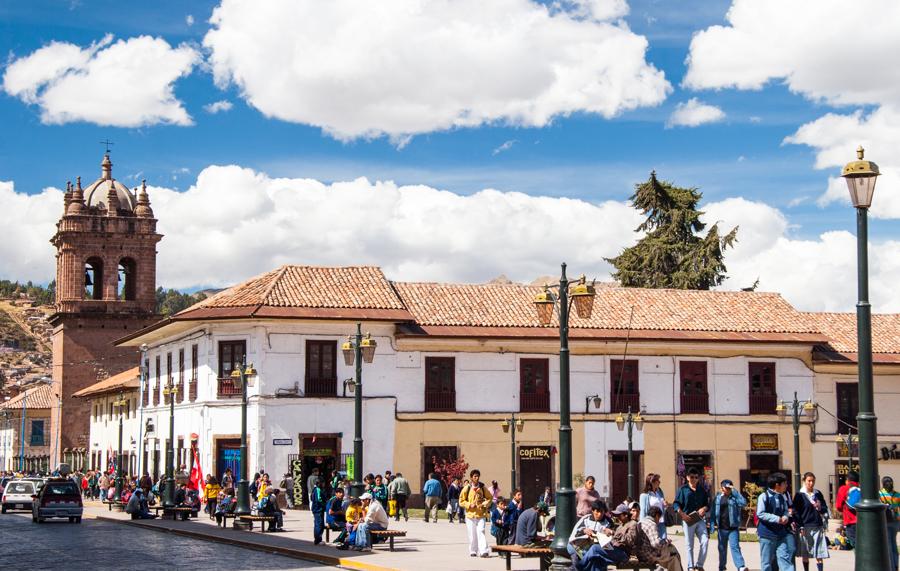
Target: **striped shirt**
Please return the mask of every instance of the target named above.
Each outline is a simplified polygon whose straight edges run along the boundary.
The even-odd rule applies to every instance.
[[[888,510],[892,513],[892,517],[888,520],[897,522],[900,521],[900,494],[896,491],[889,492],[885,489],[881,489],[879,492],[879,497],[880,501],[888,506]]]

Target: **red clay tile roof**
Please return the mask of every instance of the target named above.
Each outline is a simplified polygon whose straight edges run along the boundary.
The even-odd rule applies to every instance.
[[[818,333],[803,316],[778,294],[753,292],[670,290],[613,287],[598,287],[591,318],[586,320],[579,319],[573,309],[569,327],[578,329],[628,330],[632,307],[634,312],[630,328],[634,330],[764,333]],[[420,326],[495,327],[540,328],[533,302],[534,297],[543,288],[513,284],[486,284],[478,285],[396,282],[395,288]]]
[[[56,405],[56,399],[51,386],[44,384],[40,384],[21,393],[0,405],[0,409],[22,409],[24,400],[25,409],[48,409]]]
[[[827,345],[823,350],[848,355],[853,354],[854,361],[857,350],[857,326],[855,313],[820,313],[808,312],[803,314],[810,324],[830,339]],[[872,318],[872,349],[874,354],[900,354],[900,314],[874,314]]]
[[[123,390],[135,389],[140,387],[140,371],[138,366],[130,369],[89,386],[74,393],[73,396],[78,397],[84,397]]]
[[[390,283],[378,267],[366,266],[326,267],[286,265],[232,287],[196,304],[177,314],[176,319],[222,318],[231,317],[295,317],[362,318],[398,320],[412,319]]]

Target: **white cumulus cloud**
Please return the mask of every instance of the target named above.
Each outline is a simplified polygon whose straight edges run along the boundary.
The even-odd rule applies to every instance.
[[[164,39],[145,36],[115,41],[111,35],[84,48],[71,43],[54,41],[28,55],[12,59],[3,76],[3,91],[41,109],[41,121],[50,125],[82,121],[106,126],[133,127],[157,124],[191,125],[192,120],[180,101],[174,96],[173,85],[176,80],[189,74],[200,58],[198,51],[187,45],[172,47]]]
[[[667,128],[680,126],[687,127],[693,127],[708,123],[717,122],[725,118],[725,113],[718,107],[704,103],[695,98],[691,98],[689,101],[677,104],[675,109],[670,116],[666,124]]]
[[[220,100],[215,102],[208,104],[203,107],[206,112],[213,114],[229,111],[233,106],[231,102],[227,100]]]
[[[630,31],[625,23],[605,21],[584,15],[598,13],[605,18],[621,13],[625,2],[603,1],[577,3],[573,9],[553,9],[532,0],[436,0],[432,2],[402,0],[362,3],[346,0],[328,2],[275,0],[263,3],[246,0],[225,0],[212,12],[212,28],[203,39],[218,86],[236,85],[248,103],[266,115],[287,121],[313,125],[342,140],[386,135],[397,140],[420,133],[495,123],[530,126],[545,126],[555,117],[581,111],[611,117],[629,109],[659,104],[671,89],[662,72],[646,61],[647,39]]]
[[[830,113],[802,126],[784,142],[811,146],[817,152],[816,167],[834,172],[818,203],[825,204],[836,200],[847,201],[846,185],[839,178],[839,168],[855,158],[855,149],[860,143],[868,150],[867,156],[878,163],[883,174],[877,186],[896,189],[900,183],[900,71],[896,63],[896,54],[900,52],[900,35],[896,32],[900,18],[900,3],[890,0],[856,0],[848,10],[848,4],[840,0],[735,0],[726,16],[727,25],[714,25],[696,34],[691,43],[684,86],[696,89],[738,88],[758,90],[773,82],[783,82],[790,90],[816,102],[822,102],[835,106],[874,106],[873,110],[851,110],[846,113]],[[877,217],[900,218],[900,193],[877,191],[871,214]]]
[[[539,197],[488,189],[466,196],[422,185],[399,186],[389,181],[371,181],[365,178],[328,184],[308,178],[274,178],[252,169],[233,165],[205,167],[186,191],[150,186],[151,201],[164,237],[159,246],[158,283],[167,287],[224,286],[284,264],[377,264],[393,279],[408,280],[483,282],[500,274],[525,282],[552,272],[561,261],[558,244],[567,243],[565,259],[574,270],[608,280],[611,267],[603,260],[635,242],[640,217],[628,204],[611,201],[598,204],[566,198]],[[740,197],[702,205],[707,223],[720,222],[724,231],[739,225],[737,245],[726,252],[727,290],[748,287],[759,277],[761,290],[780,292],[799,309],[851,311],[855,301],[855,237],[847,231],[831,231],[809,239],[797,239],[788,218],[774,207]],[[0,182],[0,220],[7,237],[0,245],[0,277],[48,281],[54,277],[54,250],[48,242],[62,209],[62,192],[51,188],[33,196],[15,192],[11,182]],[[900,311],[895,285],[900,279],[900,241],[871,243],[871,293],[875,311]]]

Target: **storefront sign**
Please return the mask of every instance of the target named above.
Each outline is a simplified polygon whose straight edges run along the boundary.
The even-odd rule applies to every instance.
[[[852,442],[848,450],[847,441],[842,441],[837,443],[837,453],[838,457],[846,458],[851,456],[855,457],[859,457],[859,443],[856,441]]]
[[[889,446],[886,444],[880,448],[880,461],[891,461],[900,460],[900,450],[897,443],[894,443]]]
[[[520,448],[519,451],[520,460],[541,460],[550,458],[550,452],[549,448],[543,447],[533,447],[531,448]]]
[[[354,467],[355,469],[355,457],[351,455],[346,458],[346,468],[348,476],[352,479],[355,474]]]
[[[308,448],[303,450],[303,456],[333,456],[334,454],[332,449],[328,448]]]
[[[774,451],[779,450],[778,438],[778,434],[750,434],[751,451]]]
[[[273,439],[273,445],[277,446],[282,445],[287,445],[289,446],[293,444],[293,442],[292,438],[277,438]]]
[[[835,461],[835,474],[840,477],[845,476],[849,473],[850,469],[848,460],[842,461]],[[857,459],[854,459],[854,463],[852,469],[859,473],[860,467]]]

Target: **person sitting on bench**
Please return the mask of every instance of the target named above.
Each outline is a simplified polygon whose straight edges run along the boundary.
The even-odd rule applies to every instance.
[[[222,523],[225,514],[233,514],[236,506],[234,495],[234,488],[228,488],[227,491],[220,492],[218,501],[215,512],[215,518],[218,526]]]
[[[156,515],[150,513],[148,503],[141,488],[137,488],[132,495],[125,508],[125,512],[131,515],[133,519],[153,519],[157,517]]]
[[[344,500],[344,492],[343,488],[338,487],[334,489],[334,496],[327,501],[325,508],[325,522],[328,529],[340,532],[334,542],[339,544],[344,542],[347,534],[346,529],[346,521],[345,514],[346,508]]]
[[[389,520],[386,512],[379,502],[373,501],[373,497],[371,493],[366,492],[359,497],[365,510],[365,516],[362,522],[358,524],[356,532],[356,542],[354,549],[359,551],[370,550],[372,545],[371,531],[388,530]]]
[[[541,529],[539,517],[549,515],[549,508],[542,502],[537,502],[532,508],[524,511],[519,515],[516,530],[515,544],[527,547],[544,547],[548,543],[538,534]]]
[[[268,495],[261,500],[259,505],[258,512],[260,516],[270,516],[276,518],[270,524],[269,531],[283,532],[283,512],[278,505],[278,498],[279,488],[269,487]]]

